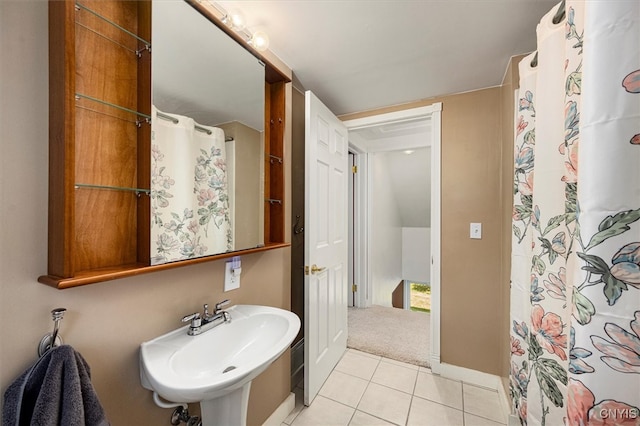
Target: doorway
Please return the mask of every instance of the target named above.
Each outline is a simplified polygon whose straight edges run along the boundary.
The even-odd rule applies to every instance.
[[[430,257],[431,271],[431,311],[429,364],[435,373],[439,373],[440,351],[440,314],[439,310],[440,280],[440,126],[441,104],[437,103],[430,106],[353,120],[345,121],[347,128],[355,130],[387,123],[402,123],[417,119],[428,120],[430,125],[432,185],[431,200],[431,253]],[[370,256],[369,236],[371,232],[370,216],[366,213],[371,211],[370,196],[371,187],[368,166],[372,152],[371,147],[350,139],[349,148],[351,166],[357,169],[352,181],[354,188],[349,198],[352,202],[353,213],[348,214],[355,219],[351,230],[353,234],[349,236],[353,250],[349,255],[354,266],[349,275],[350,284],[356,284],[356,291],[351,294],[350,305],[357,307],[366,307],[371,305]],[[292,137],[292,202],[291,206],[292,222],[292,311],[299,315],[303,322],[305,317],[303,283],[304,269],[304,237],[307,232],[304,221],[304,163],[305,147],[304,124],[304,94],[294,88],[293,92]],[[302,331],[292,346],[292,387],[300,383],[304,368],[304,336]],[[409,149],[416,144],[413,142],[395,149]]]
[[[431,242],[429,258],[423,259],[430,269],[430,301],[431,319],[430,323],[431,347],[427,358],[434,372],[439,372],[440,351],[440,192],[440,122],[442,105],[438,103],[430,106],[344,121],[349,131],[349,147],[354,156],[354,164],[358,167],[354,180],[354,218],[353,231],[354,249],[353,260],[354,278],[357,289],[354,299],[354,306],[362,308],[371,306],[375,299],[372,273],[373,267],[373,223],[372,219],[374,182],[373,163],[376,153],[395,151],[409,151],[428,147],[430,151],[431,183],[430,208],[431,212],[430,225]],[[397,138],[392,144],[389,136],[393,134],[407,137]],[[426,126],[424,131],[418,133],[417,128]],[[370,137],[372,132],[382,136]]]

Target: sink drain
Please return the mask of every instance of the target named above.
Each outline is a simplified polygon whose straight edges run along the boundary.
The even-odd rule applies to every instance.
[[[230,366],[226,368],[225,368],[223,372],[223,374],[225,373],[233,370],[237,368],[234,366]]]

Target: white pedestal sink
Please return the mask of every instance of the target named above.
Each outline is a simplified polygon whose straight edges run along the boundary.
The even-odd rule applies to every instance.
[[[140,372],[142,386],[153,391],[166,400],[178,403],[200,403],[203,426],[223,425],[228,426],[244,426],[246,422],[247,407],[251,381],[264,370],[288,348],[299,331],[300,319],[291,312],[272,307],[248,305],[237,305],[227,310],[232,320],[196,336],[187,335],[188,325],[141,344],[140,355]]]

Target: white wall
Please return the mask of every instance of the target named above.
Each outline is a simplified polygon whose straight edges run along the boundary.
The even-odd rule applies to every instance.
[[[402,225],[400,213],[400,207],[397,202],[389,180],[388,159],[384,153],[370,154],[371,163],[372,187],[376,189],[372,193],[372,234],[370,242],[371,246],[372,274],[372,304],[384,306],[391,306],[391,294],[402,278]]]
[[[430,251],[431,235],[431,228],[402,227],[402,275],[404,279],[413,281],[426,283],[430,282],[431,250]]]

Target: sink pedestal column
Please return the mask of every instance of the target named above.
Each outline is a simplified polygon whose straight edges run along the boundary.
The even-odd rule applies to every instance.
[[[251,381],[241,387],[229,393],[214,399],[200,402],[201,410],[202,426],[246,426],[247,412]]]

